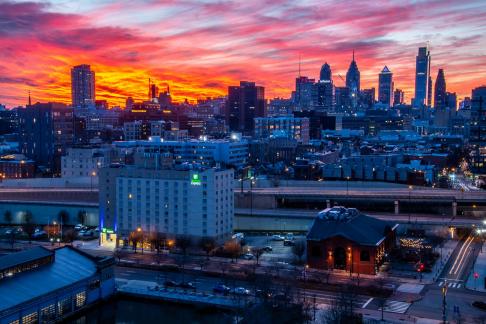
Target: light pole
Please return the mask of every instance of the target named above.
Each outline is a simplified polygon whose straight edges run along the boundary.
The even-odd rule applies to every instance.
[[[410,225],[411,221],[411,194],[413,187],[411,185],[407,188],[409,188],[409,204],[408,209],[409,207],[409,213],[408,222]]]
[[[253,199],[252,190],[254,183],[255,185],[254,181],[254,177],[252,176],[250,179],[250,206],[251,218],[253,215]]]
[[[346,178],[346,204],[348,205],[349,203],[348,204],[349,196],[349,182],[350,178],[348,175]],[[348,206],[346,206],[346,207],[350,207]]]
[[[91,176],[91,184],[90,188],[91,186],[91,191],[93,191],[93,182],[95,175],[96,177],[96,172],[94,171],[92,171]]]
[[[444,285],[442,288],[442,297],[443,295],[442,304],[442,316],[443,324],[446,324],[447,322],[446,306],[447,304],[446,300],[447,288],[447,283],[446,281]]]

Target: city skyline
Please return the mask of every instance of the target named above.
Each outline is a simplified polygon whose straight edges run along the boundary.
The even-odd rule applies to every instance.
[[[471,95],[471,90],[486,83],[486,56],[482,47],[486,40],[486,28],[480,23],[486,15],[486,6],[479,1],[455,3],[430,2],[397,4],[390,2],[368,4],[302,1],[297,3],[286,1],[268,1],[260,6],[256,3],[177,1],[160,3],[152,1],[142,3],[89,2],[78,4],[60,1],[38,3],[10,1],[0,3],[0,61],[0,103],[10,106],[25,105],[30,90],[34,101],[54,101],[71,103],[70,68],[80,64],[89,64],[96,73],[96,99],[106,100],[112,105],[124,105],[126,98],[131,96],[138,100],[146,98],[149,77],[161,88],[169,85],[175,101],[227,95],[228,86],[239,84],[239,80],[249,80],[265,87],[267,98],[291,96],[301,57],[301,75],[318,79],[320,67],[326,62],[330,63],[336,87],[345,85],[338,75],[344,78],[355,49],[355,58],[361,73],[361,88],[377,87],[378,74],[386,64],[393,72],[395,87],[404,89],[407,104],[414,97],[415,59],[418,47],[429,45],[431,53],[431,74],[434,83],[439,68],[446,70],[448,91],[457,92],[459,99]]]

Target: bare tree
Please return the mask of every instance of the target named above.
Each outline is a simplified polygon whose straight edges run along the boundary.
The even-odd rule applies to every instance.
[[[86,223],[87,216],[87,212],[84,210],[79,210],[77,216],[78,222],[83,225]]]
[[[264,253],[265,252],[263,248],[255,248],[257,249],[253,249],[253,252],[252,250],[254,257],[255,255],[256,265],[259,265],[259,261],[261,257]]]
[[[4,219],[5,221],[9,226],[12,222],[13,218],[12,214],[10,210],[6,210],[4,213]]]
[[[298,258],[300,264],[301,262],[302,264],[302,259],[306,251],[306,241],[304,240],[299,240],[295,242],[291,249],[293,254]]]
[[[208,260],[209,260],[209,256],[212,251],[216,248],[216,242],[214,238],[210,237],[204,237],[199,241],[199,245],[202,250],[205,251],[207,259]]]
[[[132,244],[132,247],[136,254],[137,248],[137,246],[140,241],[142,241],[143,235],[140,231],[132,231],[129,236],[129,240]]]
[[[29,241],[29,243],[31,243],[33,235],[35,232],[36,226],[34,223],[33,216],[31,212],[29,211],[25,211],[22,215],[23,228],[24,232],[28,235]]]
[[[66,225],[68,223],[69,219],[69,213],[65,210],[60,210],[58,214],[58,219],[61,224]]]
[[[77,232],[73,229],[69,229],[65,231],[63,236],[66,243],[70,243],[72,246],[72,242],[77,238]]]
[[[363,322],[361,315],[355,312],[355,305],[357,296],[355,291],[353,287],[348,287],[343,289],[337,297],[331,304],[329,308],[322,314],[321,323],[337,324],[359,324]]]
[[[125,252],[121,249],[118,248],[114,250],[113,256],[117,259],[119,263],[124,256],[125,256]]]
[[[237,260],[241,253],[241,247],[240,243],[236,240],[232,239],[234,240],[227,241],[224,245],[224,250],[231,258],[232,262],[233,262],[236,260],[237,263]]]

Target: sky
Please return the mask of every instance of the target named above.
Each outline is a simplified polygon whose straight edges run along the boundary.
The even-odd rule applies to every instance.
[[[393,73],[395,88],[403,88],[407,102],[413,97],[415,62],[418,47],[429,44],[432,57],[432,76],[435,81],[438,68],[444,68],[448,91],[457,92],[459,97],[470,96],[472,88],[486,84],[486,0],[460,1],[411,1],[243,0],[237,1],[215,0],[124,0],[69,1],[61,0],[27,2],[0,0],[0,103],[8,106],[25,105],[30,90],[34,101],[54,101],[70,103],[70,68],[79,64],[90,64],[96,73],[96,99],[108,101],[110,105],[123,105],[128,95],[142,101],[147,97],[149,77],[162,88],[169,86],[174,99],[179,101],[226,95],[228,85],[237,85],[240,80],[252,81],[265,86],[265,98],[289,97],[294,87],[301,57],[301,75],[318,78],[321,65],[327,62],[331,65],[335,86],[342,86],[350,61],[354,48],[361,75],[362,88],[377,87],[378,74],[386,64]]]

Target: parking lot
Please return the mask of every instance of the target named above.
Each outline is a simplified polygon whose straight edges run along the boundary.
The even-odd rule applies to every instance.
[[[284,246],[284,240],[280,240],[278,241],[273,239],[272,235],[259,235],[257,236],[245,236],[245,240],[246,244],[242,249],[246,252],[248,248],[251,254],[252,249],[257,248],[262,248],[268,246],[272,248],[272,252],[267,252],[262,255],[260,259],[261,261],[290,263],[294,260],[294,256],[292,252],[292,246]],[[305,240],[305,236],[294,236],[294,241]]]

